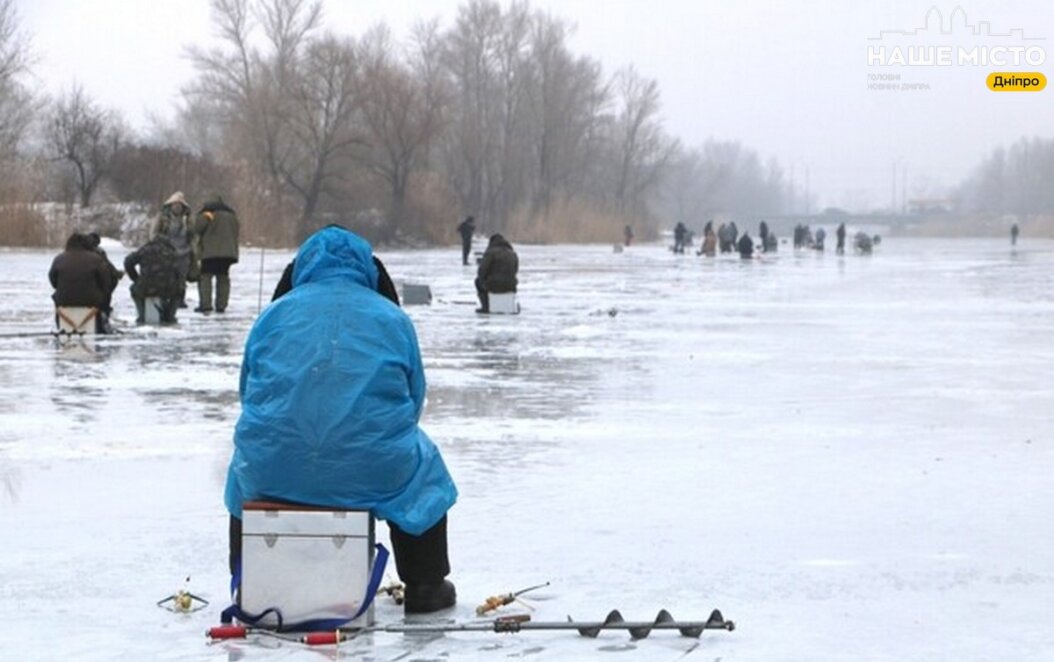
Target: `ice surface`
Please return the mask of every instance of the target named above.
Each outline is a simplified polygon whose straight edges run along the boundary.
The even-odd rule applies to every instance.
[[[432,637],[376,634],[336,649],[309,650],[269,639],[207,645],[203,633],[226,603],[226,522],[221,489],[238,410],[237,379],[244,336],[291,254],[246,249],[233,272],[233,302],[228,314],[206,317],[184,310],[175,329],[125,328],[126,334],[89,341],[89,348],[61,348],[48,336],[52,311],[46,273],[54,253],[0,249],[0,657],[13,660],[240,659],[488,660],[509,658],[677,660],[1049,660],[1054,646],[1053,480],[1054,343],[1054,242],[1030,240],[1015,251],[999,241],[886,239],[871,258],[785,251],[761,261],[673,255],[662,246],[518,247],[521,264],[520,316],[476,316],[472,267],[461,267],[459,249],[379,253],[395,279],[431,286],[433,305],[408,307],[419,334],[430,390],[423,425],[441,447],[462,493],[450,516],[451,555],[464,617],[486,597],[550,580],[552,586],[529,595],[535,620],[598,620],[615,607],[629,620],[649,620],[663,607],[682,620],[702,620],[716,607],[739,626],[734,633],[705,632],[700,642],[663,631],[636,643],[617,631],[589,640],[567,632],[508,635],[469,633]],[[213,601],[205,611],[176,616],[153,603],[181,587],[189,575],[191,590]],[[116,316],[128,323],[134,311],[123,280],[116,295]],[[377,614],[383,623],[400,620],[399,608],[382,601]],[[111,245],[110,256],[119,265],[125,251]]]

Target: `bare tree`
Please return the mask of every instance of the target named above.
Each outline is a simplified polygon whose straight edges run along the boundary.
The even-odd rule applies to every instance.
[[[659,117],[660,95],[657,80],[641,77],[633,67],[627,67],[615,73],[615,87],[618,97],[619,109],[615,124],[615,137],[618,153],[618,162],[614,193],[618,210],[624,214],[638,215],[642,213],[644,196],[660,183],[663,168],[678,149],[678,142],[668,138],[663,131]]]
[[[591,169],[598,154],[598,118],[608,101],[609,89],[601,80],[601,69],[598,63],[586,57],[576,58],[569,51],[566,43],[572,28],[564,21],[539,13],[535,18],[531,40],[533,71],[531,97],[533,101],[532,145],[536,163],[534,207],[546,214],[555,196],[569,200],[582,193],[586,179],[585,174]]]
[[[249,152],[254,158],[255,166],[268,174],[279,206],[283,206],[283,191],[296,201],[299,212],[297,234],[302,237],[309,232],[324,194],[350,164],[351,149],[362,142],[355,129],[357,60],[352,40],[317,34],[321,21],[321,3],[315,0],[212,0],[212,9],[222,45],[208,50],[193,47],[188,53],[200,75],[188,91],[203,105],[210,105],[228,128],[224,135],[235,154]],[[253,30],[261,27],[266,48],[262,52],[252,45]]]
[[[398,51],[393,47],[387,27],[380,26],[371,31],[362,41],[362,116],[367,132],[367,149],[363,150],[361,159],[365,166],[384,180],[390,189],[390,210],[386,238],[392,238],[404,220],[406,197],[411,176],[424,162],[430,144],[443,126],[443,114],[447,99],[446,87],[440,69],[436,66],[439,48],[437,23],[420,24],[415,31],[415,47],[406,63],[400,61]]]
[[[965,210],[997,214],[1012,213],[1026,220],[1033,214],[1054,212],[1054,189],[1049,185],[1054,175],[1054,140],[1034,137],[1019,139],[1008,147],[998,147],[982,160],[971,175],[960,184],[956,195]]]
[[[31,95],[20,82],[20,78],[28,72],[31,57],[28,37],[20,31],[17,14],[12,0],[0,0],[0,163],[7,163],[16,155],[20,144],[27,132],[37,107]]]
[[[198,73],[182,113],[184,141],[224,166],[260,209],[280,219],[298,216],[295,234],[304,235],[324,215],[339,212],[344,219],[373,206],[387,207],[387,218],[378,235],[384,241],[411,229],[412,213],[447,214],[448,190],[457,196],[464,212],[476,215],[485,232],[524,227],[541,237],[552,223],[592,225],[597,228],[633,216],[648,218],[659,192],[659,184],[678,145],[662,129],[658,84],[629,69],[610,78],[595,60],[574,54],[569,47],[572,24],[530,8],[527,1],[465,0],[451,28],[439,33],[434,22],[419,27],[409,42],[399,43],[382,27],[356,41],[322,34],[319,0],[210,0],[219,37],[215,47],[189,49]]]
[[[445,61],[455,89],[452,121],[445,146],[448,177],[453,188],[458,192],[463,208],[478,217],[488,218],[493,210],[487,209],[488,166],[492,159],[497,140],[495,135],[496,75],[495,54],[501,28],[501,7],[494,2],[485,0],[473,0],[460,8],[455,25],[445,37]]]
[[[68,163],[74,170],[81,207],[89,206],[92,196],[111,168],[114,157],[122,143],[125,132],[120,118],[115,112],[102,108],[88,96],[79,85],[74,85],[71,90],[58,98],[53,104],[47,118],[46,137],[52,158]]]
[[[356,83],[357,65],[353,43],[348,39],[327,37],[308,44],[302,68],[290,91],[290,109],[286,119],[288,142],[284,147],[285,156],[278,166],[283,179],[299,196],[301,204],[300,228],[302,236],[308,233],[322,194],[330,182],[341,177],[341,163],[350,159],[352,148],[364,142],[354,122],[358,104]]]
[[[737,142],[708,140],[701,146],[687,150],[681,150],[668,162],[663,183],[664,204],[671,220],[682,222],[691,227],[697,227],[700,222],[721,214],[734,220],[749,220],[765,215],[784,212],[785,188],[782,170],[773,158],[764,166],[759,153]]]

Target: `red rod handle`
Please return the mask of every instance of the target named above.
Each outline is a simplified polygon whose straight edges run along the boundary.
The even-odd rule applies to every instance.
[[[328,645],[337,644],[342,638],[338,632],[319,632],[307,634],[301,639],[302,643],[309,645]]]
[[[206,636],[212,639],[228,639],[245,638],[249,629],[243,626],[227,625],[217,626],[211,628],[206,631]]]

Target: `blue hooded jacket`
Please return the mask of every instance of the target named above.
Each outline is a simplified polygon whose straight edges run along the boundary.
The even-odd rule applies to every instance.
[[[240,518],[242,501],[269,498],[311,505],[371,510],[376,517],[390,521],[406,532],[417,536],[436,524],[456,500],[457,490],[433,441],[418,427],[426,388],[418,341],[410,320],[401,309],[376,291],[378,275],[369,243],[348,230],[329,226],[306,239],[294,261],[293,288],[263,311],[247,338],[240,378],[241,415],[235,429],[234,450],[227,476],[225,504],[231,514]]]

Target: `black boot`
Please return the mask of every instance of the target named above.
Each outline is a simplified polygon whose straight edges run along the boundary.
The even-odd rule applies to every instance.
[[[454,606],[456,602],[456,588],[448,579],[438,583],[407,583],[405,590],[405,597],[404,610],[406,614],[422,614],[434,612]]]
[[[418,536],[408,534],[389,521],[393,554],[398,574],[406,585],[404,608],[406,614],[430,613],[453,606],[456,602],[456,592],[453,583],[444,579],[450,572],[446,535],[447,519],[445,515],[433,526]]]

